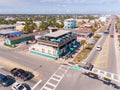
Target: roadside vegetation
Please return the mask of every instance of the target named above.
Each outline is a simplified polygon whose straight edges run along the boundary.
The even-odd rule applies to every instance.
[[[116,21],[117,21],[116,25],[118,30],[119,35],[120,33],[120,18],[116,16]]]
[[[77,63],[85,59],[93,48],[94,46],[94,44],[87,44],[85,40],[83,40],[80,42],[83,47],[82,51],[79,53],[77,53],[79,54],[75,57],[74,62]],[[95,41],[96,43],[98,40],[101,36],[102,35],[97,34],[93,37]]]
[[[93,37],[96,42],[101,36],[100,34],[99,34],[97,34]]]
[[[79,54],[75,57],[74,62],[77,63],[81,61],[87,57],[87,56],[90,52],[94,46],[93,44],[87,44],[85,48],[79,53],[77,53]]]

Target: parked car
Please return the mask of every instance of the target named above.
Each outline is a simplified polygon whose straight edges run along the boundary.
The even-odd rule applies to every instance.
[[[5,77],[5,75],[1,74],[0,75],[0,85]]]
[[[8,75],[4,77],[1,84],[4,86],[8,86],[11,85],[16,81],[15,78],[11,77],[13,76]]]
[[[20,77],[23,73],[24,73],[26,72],[22,69],[15,68],[11,70],[10,73],[14,76]]]
[[[25,81],[28,80],[32,79],[34,76],[35,75],[31,73],[31,72],[23,70],[24,69],[15,68],[10,71],[12,75],[13,75],[17,77],[19,77]]]
[[[21,76],[21,80],[22,79],[25,81],[33,78],[34,76],[31,72],[25,71],[25,73],[21,74],[20,78]]]
[[[17,82],[12,85],[12,90],[31,90],[30,86],[28,84],[24,83],[19,83]]]
[[[101,45],[98,45],[96,48],[97,51],[100,51],[102,49]]]
[[[110,35],[111,38],[114,38],[114,35]]]

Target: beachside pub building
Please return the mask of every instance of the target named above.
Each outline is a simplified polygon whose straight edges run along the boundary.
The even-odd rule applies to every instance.
[[[29,48],[29,50],[30,52],[44,56],[45,56],[56,59],[66,55],[68,55],[72,52],[77,48],[77,38],[76,34],[70,31],[60,30],[57,31],[49,33],[38,39],[38,42]]]

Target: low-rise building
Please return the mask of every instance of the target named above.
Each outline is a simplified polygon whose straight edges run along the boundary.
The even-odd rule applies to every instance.
[[[76,28],[76,20],[71,18],[72,19],[68,19],[64,20],[64,29],[72,29]]]
[[[0,25],[0,30],[7,29],[15,29],[16,25]]]
[[[16,28],[14,29],[21,31],[23,31],[24,30],[24,26],[26,25],[16,25]]]
[[[39,39],[38,38],[38,42],[29,48],[29,50],[30,52],[44,56],[45,56],[56,59],[57,58],[58,58],[71,54],[71,52],[73,52],[77,47],[77,38],[76,34],[69,31],[61,30],[55,32],[49,33],[45,35]]]
[[[5,36],[12,37],[16,36],[20,36],[24,33],[22,31],[18,31],[14,29],[3,29],[5,30],[0,30],[0,35]]]
[[[8,46],[12,46],[16,44],[20,44],[19,43],[27,41],[33,39],[35,36],[35,34],[33,33],[29,34],[25,34],[20,36],[14,37],[6,37],[4,41],[4,44]]]
[[[77,37],[77,40],[78,42],[84,39],[85,40],[86,40],[93,35],[92,30],[89,28],[78,28],[80,29],[72,30],[72,31],[76,33]]]

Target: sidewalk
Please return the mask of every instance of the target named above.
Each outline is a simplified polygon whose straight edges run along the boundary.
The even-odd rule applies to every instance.
[[[114,38],[115,44],[114,42],[115,46],[115,50],[116,54],[115,52],[116,56],[117,66],[117,71],[119,75],[120,73],[120,48],[118,39],[117,35],[118,35],[115,31]]]

